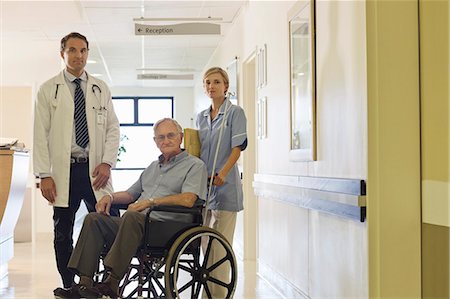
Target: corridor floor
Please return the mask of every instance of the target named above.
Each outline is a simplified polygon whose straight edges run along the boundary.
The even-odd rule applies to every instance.
[[[9,264],[9,285],[0,289],[0,298],[6,299],[53,298],[53,289],[59,285],[59,277],[56,270],[52,241],[52,235],[48,234],[39,234],[35,243],[14,243],[15,255]],[[255,273],[254,268],[238,259],[239,273],[237,288],[234,298],[253,298],[258,299],[281,298],[281,295]]]

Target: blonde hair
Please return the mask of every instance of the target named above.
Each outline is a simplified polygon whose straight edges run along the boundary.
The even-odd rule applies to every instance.
[[[203,78],[203,82],[204,84],[205,79],[212,74],[219,73],[222,77],[226,86],[225,94],[228,90],[229,84],[229,77],[226,71],[219,67],[211,67],[204,73]]]

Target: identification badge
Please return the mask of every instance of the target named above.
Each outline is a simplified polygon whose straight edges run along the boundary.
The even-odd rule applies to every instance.
[[[99,125],[103,125],[104,123],[104,116],[102,112],[103,111],[97,111],[97,124]]]

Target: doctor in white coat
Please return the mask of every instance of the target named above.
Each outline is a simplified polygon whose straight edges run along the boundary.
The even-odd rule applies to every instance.
[[[87,38],[78,33],[70,33],[61,40],[61,49],[60,54],[67,67],[56,76],[45,82],[39,89],[35,109],[33,161],[34,159],[34,173],[41,178],[40,186],[42,194],[53,207],[54,233],[54,244],[57,266],[62,279],[64,289],[68,289],[74,282],[74,274],[67,269],[67,264],[73,249],[72,237],[75,214],[83,200],[90,212],[95,211],[95,203],[104,196],[112,193],[111,168],[116,164],[120,135],[119,123],[114,111],[109,88],[104,82],[89,75],[84,69],[87,61],[89,45]]]

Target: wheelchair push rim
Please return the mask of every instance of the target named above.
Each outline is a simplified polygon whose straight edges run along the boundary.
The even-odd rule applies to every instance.
[[[208,298],[212,298],[210,286],[215,285],[221,286],[226,292],[225,298],[232,298],[237,284],[237,265],[235,256],[231,246],[224,236],[215,230],[207,227],[195,227],[185,232],[177,238],[171,247],[167,256],[165,272],[165,285],[167,298],[181,298],[185,291],[191,291],[189,298],[198,298],[201,294],[201,288]],[[231,272],[227,281],[223,281],[214,277],[210,272],[223,265]],[[211,252],[211,246],[215,243],[215,250],[221,250],[225,253],[221,258],[212,265],[207,262]],[[186,284],[178,280],[180,271],[192,275]],[[203,257],[201,261],[200,245],[205,238],[208,242]],[[190,259],[186,259],[186,255],[190,256]]]

